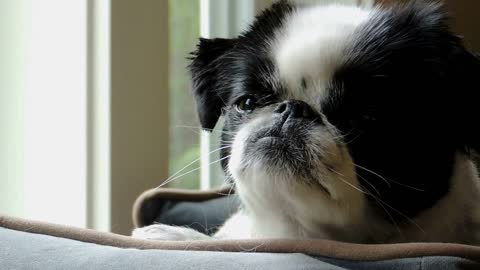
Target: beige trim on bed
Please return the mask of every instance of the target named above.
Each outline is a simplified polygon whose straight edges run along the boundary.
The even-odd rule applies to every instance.
[[[90,243],[121,248],[153,249],[168,250],[190,250],[236,252],[299,253],[317,256],[351,260],[360,260],[367,261],[426,256],[455,256],[480,261],[480,247],[457,244],[437,243],[415,243],[370,245],[345,243],[326,240],[293,240],[277,239],[235,240],[187,241],[166,241],[144,240],[135,239],[122,235],[37,221],[28,220],[7,216],[0,216],[0,227],[24,232],[47,235]],[[154,189],[146,191],[136,200],[133,210],[133,218],[136,226],[141,226],[141,210],[144,203],[152,199],[163,200],[196,201],[202,201],[228,195],[233,192],[230,185],[219,189],[203,191],[172,189]]]
[[[325,240],[223,240],[201,241],[162,241],[133,239],[129,237],[111,233],[100,232],[92,230],[65,226],[4,216],[0,216],[0,227],[37,234],[42,234],[96,244],[121,248],[172,250],[183,250],[237,252],[297,253],[341,259],[367,261],[426,256],[453,256],[480,261],[480,247],[456,244],[436,243],[421,243],[370,245],[344,243]]]

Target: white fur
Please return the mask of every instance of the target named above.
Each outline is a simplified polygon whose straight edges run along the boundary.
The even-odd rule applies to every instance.
[[[286,20],[285,27],[276,34],[271,50],[278,70],[277,79],[287,86],[289,93],[288,98],[302,100],[310,104],[319,100],[329,84],[336,69],[344,63],[347,48],[352,45],[356,29],[371,16],[373,11],[351,6],[331,5],[297,10]],[[302,79],[306,80],[308,88],[304,90],[301,83]]]
[[[134,230],[132,236],[136,238],[158,240],[197,240],[220,239],[275,238],[317,238],[341,240],[355,242],[363,242],[365,236],[370,238],[379,243],[418,242],[458,242],[478,244],[480,235],[473,228],[480,226],[480,213],[476,205],[479,197],[479,180],[474,164],[461,154],[457,154],[449,193],[441,199],[430,209],[426,210],[414,219],[395,220],[396,222],[409,224],[398,230],[395,225],[383,222],[372,214],[371,209],[365,209],[364,215],[359,217],[352,223],[345,222],[349,214],[347,209],[340,209],[339,217],[338,221],[344,221],[343,225],[345,230],[342,234],[333,233],[322,229],[322,219],[329,215],[321,212],[324,208],[317,209],[311,206],[326,201],[323,195],[318,191],[283,185],[272,186],[272,179],[261,179],[271,184],[255,185],[263,189],[264,195],[273,194],[270,200],[259,199],[252,194],[250,189],[237,189],[239,195],[248,201],[255,203],[267,203],[260,209],[270,209],[270,212],[259,212],[242,209],[231,217],[213,237],[207,236],[188,228],[178,227],[156,224]],[[330,217],[334,221],[333,212],[328,210]]]
[[[132,235],[133,238],[141,239],[158,240],[173,240],[177,241],[196,240],[206,240],[210,239],[210,237],[197,231],[190,228],[173,226],[166,225],[160,224],[154,224],[133,230]]]

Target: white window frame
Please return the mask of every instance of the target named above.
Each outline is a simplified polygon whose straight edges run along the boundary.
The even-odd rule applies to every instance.
[[[87,46],[87,163],[87,227],[103,231],[111,231],[111,209],[112,205],[111,201],[110,154],[111,150],[110,143],[111,138],[110,131],[111,88],[110,81],[111,72],[110,67],[111,58],[110,21],[110,1],[104,1],[88,0],[87,7],[87,33],[88,37]]]

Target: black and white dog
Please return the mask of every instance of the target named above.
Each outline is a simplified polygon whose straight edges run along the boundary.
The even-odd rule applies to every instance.
[[[178,240],[248,238],[319,238],[361,243],[382,243],[426,241],[477,243],[480,214],[477,205],[480,183],[469,153],[479,148],[480,132],[477,127],[480,68],[480,61],[465,49],[459,38],[450,32],[446,13],[440,4],[416,2],[396,7],[367,9],[338,5],[301,8],[281,0],[257,17],[253,25],[236,39],[202,39],[193,55],[191,67],[194,94],[197,101],[199,117],[203,128],[212,129],[221,115],[225,120],[222,138],[225,145],[231,145],[221,153],[226,173],[233,178],[242,204],[241,210],[227,221],[212,238],[190,229],[157,224],[135,230],[132,235],[137,238]]]

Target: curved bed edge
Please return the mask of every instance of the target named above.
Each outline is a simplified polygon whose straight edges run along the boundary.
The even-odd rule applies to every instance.
[[[161,201],[170,200],[186,201],[199,202],[230,195],[234,193],[233,186],[228,185],[214,189],[202,191],[181,189],[167,188],[150,189],[143,192],[135,201],[132,210],[132,218],[135,228],[142,227],[151,224],[154,217],[150,217],[151,220],[144,220],[148,217],[147,212],[152,212],[159,213],[153,209],[147,210],[150,205],[155,205],[159,208],[161,204],[150,203],[157,200]]]
[[[370,245],[345,243],[326,240],[292,240],[276,239],[242,240],[183,241],[165,241],[141,240],[121,235],[98,231],[18,218],[7,216],[0,216],[0,227],[23,232],[47,235],[101,245],[123,248],[174,250],[207,251],[242,252],[294,253],[302,253],[313,256],[318,256],[339,259],[370,261],[430,256],[451,256],[480,261],[480,247],[457,244],[441,243],[414,243]]]

